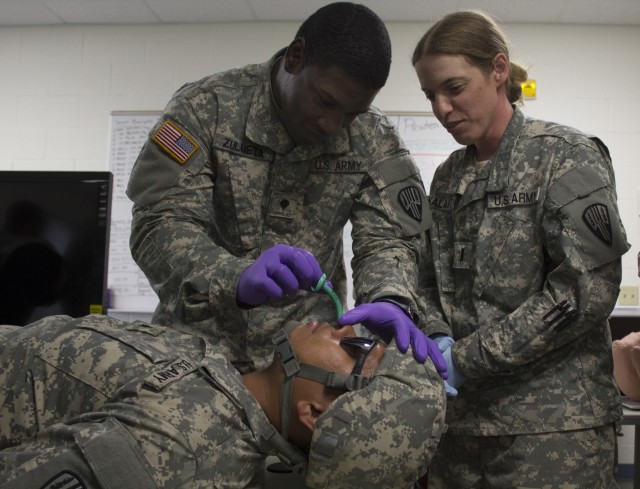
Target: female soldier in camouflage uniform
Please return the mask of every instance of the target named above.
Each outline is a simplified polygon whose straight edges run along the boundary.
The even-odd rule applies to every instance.
[[[614,488],[615,423],[621,415],[619,394],[612,378],[611,340],[607,319],[616,302],[621,278],[621,256],[629,247],[618,212],[613,169],[608,152],[601,142],[569,127],[528,118],[514,105],[521,97],[521,82],[527,78],[526,70],[511,61],[504,36],[492,19],[477,11],[465,11],[447,15],[428,30],[415,49],[413,62],[422,88],[437,118],[463,148],[453,153],[435,172],[430,192],[433,221],[431,239],[435,278],[427,295],[433,316],[441,319],[431,323],[448,365],[450,387],[459,391],[446,407],[449,429],[429,473],[429,488]]]

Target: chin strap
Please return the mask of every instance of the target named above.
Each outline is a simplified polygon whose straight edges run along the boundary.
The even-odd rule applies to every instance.
[[[291,395],[293,383],[293,379],[300,370],[300,365],[292,350],[291,345],[284,330],[274,334],[273,340],[276,352],[280,359],[285,371],[285,377],[282,387],[280,397],[280,432],[283,438],[287,441],[288,437],[290,424],[291,400]]]
[[[273,428],[272,432],[263,439],[267,446],[266,451],[273,453],[274,449],[278,457],[287,467],[295,473],[300,474],[304,473],[308,463],[308,457],[300,450],[289,442],[274,428]]]
[[[291,396],[293,384],[293,379],[297,376],[320,383],[328,387],[348,391],[358,390],[367,386],[371,380],[371,377],[351,374],[345,375],[307,364],[299,363],[292,349],[286,333],[282,330],[274,335],[273,340],[275,350],[279,357],[285,371],[285,377],[281,391],[280,400],[280,433],[284,439],[288,441],[291,413]]]

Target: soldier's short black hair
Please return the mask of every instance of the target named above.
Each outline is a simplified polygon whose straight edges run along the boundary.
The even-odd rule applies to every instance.
[[[304,56],[304,65],[336,66],[342,69],[357,82],[366,87],[379,89],[385,85],[390,70],[391,60],[391,44],[385,24],[373,11],[366,6],[349,2],[336,2],[321,8],[309,17],[300,27],[296,35],[305,39]]]

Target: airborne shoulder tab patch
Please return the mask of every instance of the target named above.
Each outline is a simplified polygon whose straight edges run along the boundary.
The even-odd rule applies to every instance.
[[[417,187],[409,186],[400,190],[398,194],[398,200],[402,208],[410,217],[419,222],[422,222],[422,208],[423,204],[420,191]]]
[[[167,119],[151,138],[180,164],[184,164],[199,147],[197,143],[187,135],[171,121]]]
[[[585,209],[582,216],[584,221],[590,230],[603,242],[608,245],[612,245],[613,241],[613,237],[611,221],[608,208],[606,205],[597,203],[591,205]]]

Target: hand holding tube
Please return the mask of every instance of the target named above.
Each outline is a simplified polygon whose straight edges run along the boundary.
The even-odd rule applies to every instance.
[[[240,305],[255,306],[280,299],[287,295],[292,296],[296,294],[298,290],[308,290],[313,286],[317,284],[322,274],[321,268],[314,256],[306,250],[283,244],[278,244],[265,251],[248,267],[241,273],[236,290],[236,300]]]

